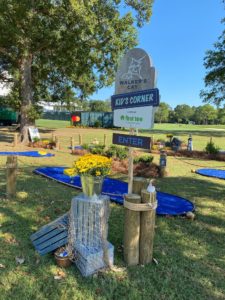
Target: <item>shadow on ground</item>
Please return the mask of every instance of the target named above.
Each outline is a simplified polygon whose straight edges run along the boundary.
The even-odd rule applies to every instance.
[[[55,280],[54,276],[58,270],[51,254],[41,257],[36,254],[29,239],[30,235],[43,225],[48,223],[69,210],[71,198],[80,191],[65,186],[48,179],[33,174],[31,169],[25,169],[18,178],[17,191],[28,193],[26,198],[20,197],[10,200],[2,199],[0,211],[3,218],[1,225],[2,235],[1,248],[2,252],[1,263],[7,267],[1,270],[0,284],[4,291],[2,295],[7,299],[119,299],[223,299],[225,262],[224,257],[225,229],[225,185],[224,181],[188,177],[172,178],[164,178],[159,180],[159,186],[162,192],[173,193],[193,201],[197,208],[195,221],[191,221],[181,217],[173,218],[157,217],[154,250],[154,256],[157,260],[158,264],[125,268],[122,257],[123,225],[123,207],[112,203],[109,230],[109,239],[115,247],[115,263],[120,269],[116,272],[108,272],[87,278],[83,278],[75,267],[64,270],[66,277],[60,281]],[[25,258],[24,264],[18,266],[15,261],[16,256]],[[5,174],[0,172],[0,179],[3,183]],[[0,189],[4,190],[4,185],[0,185]]]

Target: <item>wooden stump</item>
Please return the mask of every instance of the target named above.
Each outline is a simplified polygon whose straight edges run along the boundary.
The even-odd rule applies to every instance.
[[[125,211],[124,220],[124,259],[126,263],[128,266],[137,265],[139,262],[139,248],[140,226],[140,212],[138,211],[133,211],[126,208],[123,210]],[[125,195],[125,197],[126,202],[137,203],[141,203],[141,198],[139,195],[133,194],[129,194]]]
[[[142,189],[146,189],[148,185],[149,184],[148,179],[147,179],[143,177],[134,177],[133,180],[133,191],[131,191],[135,194],[141,195],[141,193]]]
[[[141,212],[140,231],[140,246],[139,253],[140,251],[140,256],[139,263],[143,265],[152,262],[153,252],[153,245],[155,226],[155,217],[156,209],[152,209],[154,210],[145,211]],[[148,203],[155,204],[156,202],[156,193],[150,193],[146,191],[148,190],[142,190],[141,195],[141,202],[144,203]]]
[[[9,156],[7,157],[6,168],[6,194],[9,199],[15,196],[16,194],[16,186],[17,168],[17,156]]]

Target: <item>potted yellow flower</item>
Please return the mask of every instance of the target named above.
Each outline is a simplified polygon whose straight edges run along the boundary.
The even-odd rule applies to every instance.
[[[86,154],[74,162],[73,168],[65,169],[63,173],[69,176],[80,175],[83,192],[88,196],[93,196],[94,194],[101,195],[102,184],[105,176],[110,173],[112,159],[101,155],[90,154]]]

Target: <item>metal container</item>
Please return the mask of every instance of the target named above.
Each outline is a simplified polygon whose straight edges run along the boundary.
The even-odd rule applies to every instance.
[[[83,192],[86,196],[91,197],[95,194],[97,195],[97,196],[101,194],[102,190],[102,186],[104,178],[105,177],[97,176],[91,176],[85,175],[87,176],[82,175],[80,176],[81,180],[82,188]]]

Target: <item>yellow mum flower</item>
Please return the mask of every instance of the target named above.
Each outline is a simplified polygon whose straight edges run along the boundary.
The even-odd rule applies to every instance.
[[[38,154],[42,155],[46,155],[48,153],[45,151],[38,151]]]

